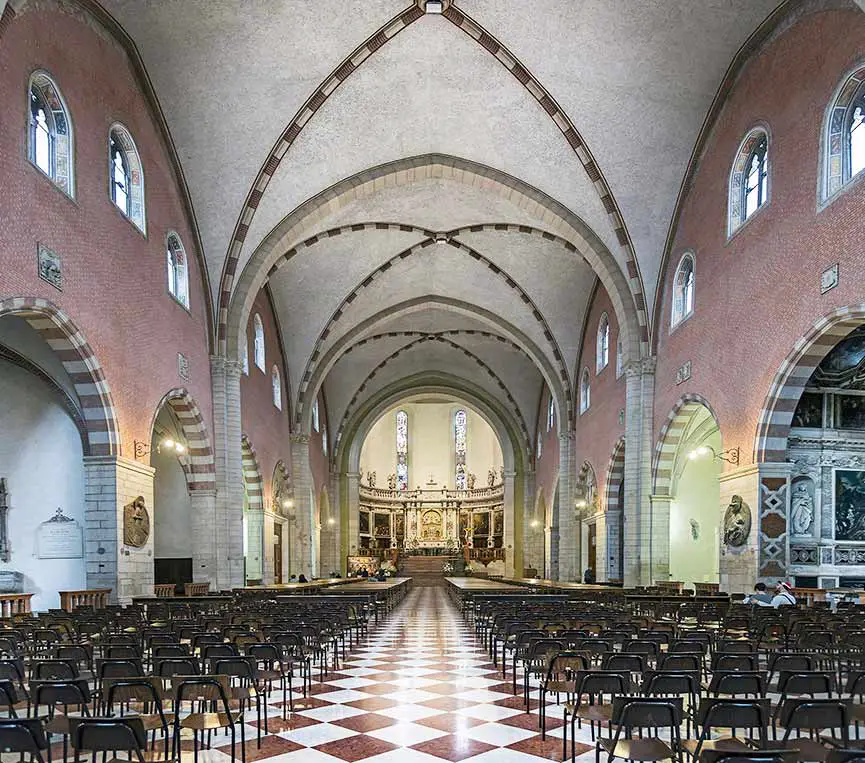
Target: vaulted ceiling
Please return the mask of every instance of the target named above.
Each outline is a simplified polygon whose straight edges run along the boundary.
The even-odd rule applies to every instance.
[[[245,279],[257,288],[268,282],[281,325],[298,424],[314,390],[324,387],[331,422],[341,423],[388,384],[425,371],[444,371],[482,389],[509,409],[514,424],[532,438],[542,386],[551,387],[563,418],[571,414],[580,339],[589,299],[598,277],[637,318],[644,339],[677,195],[704,119],[734,54],[778,4],[778,0],[453,0],[444,15],[426,14],[411,0],[184,0],[143,3],[139,0],[102,0],[103,5],[131,35],[155,86],[191,192],[218,314],[228,314]],[[488,173],[402,170],[352,195],[331,190],[351,177],[359,188],[371,167],[432,154],[490,169]],[[288,222],[309,207],[303,226]]]

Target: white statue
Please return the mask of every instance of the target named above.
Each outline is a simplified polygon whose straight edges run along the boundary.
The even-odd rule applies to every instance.
[[[809,533],[811,529],[814,517],[814,513],[813,500],[805,482],[799,482],[792,497],[791,504],[791,519],[793,527],[793,533],[796,535],[804,535]]]

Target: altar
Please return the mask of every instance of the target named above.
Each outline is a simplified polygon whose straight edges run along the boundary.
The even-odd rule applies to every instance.
[[[405,508],[406,546],[422,548],[457,547],[461,545],[458,535],[459,521],[459,511],[458,507],[428,508],[423,507],[413,508]]]

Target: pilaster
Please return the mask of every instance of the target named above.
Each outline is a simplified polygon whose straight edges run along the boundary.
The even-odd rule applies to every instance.
[[[293,548],[292,574],[303,574],[308,578],[314,577],[313,562],[313,546],[318,530],[312,525],[315,508],[314,486],[309,457],[309,434],[296,433],[291,435],[292,474],[295,487],[295,533],[296,543]]]
[[[558,482],[558,501],[557,524],[552,533],[551,552],[551,575],[556,579],[566,581],[578,580],[580,576],[579,565],[579,550],[578,525],[576,516],[574,491],[576,478],[575,433],[571,431],[559,435],[559,454],[560,458]]]
[[[124,604],[130,603],[133,596],[152,595],[154,576],[153,548],[154,538],[154,518],[153,514],[155,469],[137,461],[121,457],[89,457],[84,457],[85,485],[85,562],[88,588],[112,588],[111,600]],[[142,497],[149,513],[151,530],[146,543],[141,548],[125,545],[123,535],[124,507],[138,497]]]
[[[216,512],[216,502],[217,490],[195,490],[190,492],[191,514],[191,530],[194,541],[192,545],[193,582],[210,582],[212,587],[215,586],[217,561],[216,556],[217,543],[216,538],[217,521]]]
[[[211,586],[218,590],[240,586],[245,584],[243,545],[243,479],[241,445],[241,412],[240,389],[241,366],[238,362],[217,356],[211,356],[211,374],[213,389],[213,410],[217,492],[215,516],[215,564],[211,572]]]
[[[505,577],[515,577],[515,563],[516,552],[515,543],[515,503],[516,472],[504,472],[503,481],[504,511],[503,546],[505,554]],[[521,574],[523,570],[517,570]]]

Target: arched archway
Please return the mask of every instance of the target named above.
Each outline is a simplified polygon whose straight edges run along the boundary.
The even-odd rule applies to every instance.
[[[707,401],[699,395],[692,394],[681,397],[668,416],[656,446],[655,489],[652,501],[653,523],[652,563],[655,580],[662,582],[671,579],[687,584],[720,582],[720,568],[722,537],[721,487],[720,482],[723,448],[718,420]],[[666,548],[662,536],[668,536]]]
[[[625,462],[625,437],[620,437],[615,444],[609,459],[605,477],[603,501],[603,512],[597,522],[596,552],[598,559],[598,567],[605,569],[607,581],[621,581],[623,576],[624,548],[624,506],[625,484],[624,466]]]
[[[533,505],[526,506],[525,477],[529,456],[528,448],[519,425],[505,406],[486,391],[467,381],[442,373],[425,373],[403,379],[390,385],[359,406],[342,428],[337,442],[334,463],[340,472],[339,485],[340,504],[339,519],[342,560],[359,551],[351,539],[357,532],[357,523],[354,519],[359,502],[359,477],[361,448],[371,428],[381,415],[399,402],[436,395],[443,395],[464,401],[485,420],[496,434],[502,450],[504,487],[503,537],[506,571],[510,574],[523,569],[523,552],[524,514],[532,512]]]
[[[84,419],[88,443],[88,456],[111,456],[120,454],[120,433],[110,387],[97,357],[81,331],[64,312],[46,299],[18,297],[0,300],[0,316],[15,315],[25,320],[48,344],[60,360],[73,384],[82,409],[87,409],[87,415]]]
[[[246,562],[246,582],[263,581],[264,569],[264,526],[263,505],[264,485],[254,447],[247,436],[243,435],[241,441],[241,456],[244,486],[243,524],[244,528],[244,555]]]

